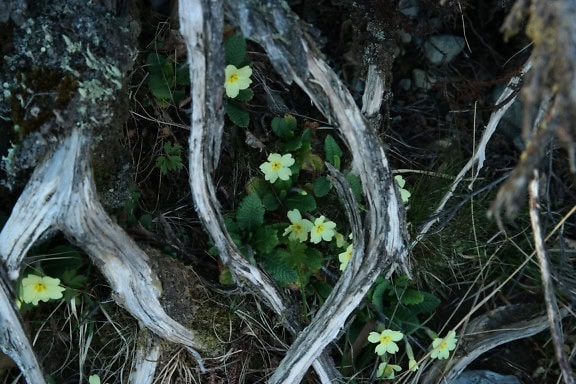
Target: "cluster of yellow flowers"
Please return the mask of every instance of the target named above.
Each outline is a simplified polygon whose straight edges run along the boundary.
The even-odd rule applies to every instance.
[[[368,337],[368,342],[377,344],[375,348],[375,353],[383,357],[384,362],[379,365],[377,376],[386,379],[395,379],[395,372],[399,372],[403,369],[400,366],[388,363],[387,354],[394,354],[399,351],[398,342],[404,338],[403,332],[386,329],[381,332],[371,332]],[[432,343],[432,349],[429,356],[433,359],[448,359],[450,352],[456,348],[457,341],[456,332],[452,330],[443,338],[435,337]],[[413,372],[419,369],[418,363],[416,361],[410,344],[406,341],[406,353],[409,360],[408,369]]]

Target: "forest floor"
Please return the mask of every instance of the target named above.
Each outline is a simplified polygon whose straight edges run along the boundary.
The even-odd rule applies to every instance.
[[[501,90],[520,70],[530,53],[530,41],[522,33],[505,43],[499,30],[512,4],[505,1],[468,2],[424,0],[404,3],[417,4],[416,14],[395,12],[395,56],[378,132],[393,170],[405,180],[403,188],[412,194],[406,204],[408,230],[413,238],[431,216],[458,173],[473,154]],[[227,358],[214,359],[213,370],[204,377],[188,365],[189,359],[180,349],[173,353],[181,362],[166,358],[165,365],[176,367],[173,372],[162,371],[167,382],[263,382],[281,359],[291,339],[269,312],[249,297],[237,295],[194,211],[186,169],[189,132],[189,85],[178,79],[162,86],[150,82],[150,67],[159,56],[177,71],[187,58],[175,21],[158,10],[142,9],[141,16],[140,54],[128,90],[131,112],[122,142],[131,175],[131,190],[125,203],[110,209],[116,219],[136,241],[166,253],[185,266],[192,266],[206,286],[222,294],[219,304],[233,313],[228,336],[218,335],[226,343]],[[523,148],[521,103],[516,104],[516,114],[508,114],[488,144],[486,162],[471,190],[460,185],[437,225],[410,250],[412,281],[398,275],[385,282],[382,278],[358,312],[331,353],[343,374],[354,377],[350,382],[365,383],[374,381],[379,360],[365,337],[380,324],[397,325],[410,339],[417,357],[425,355],[430,339],[427,329],[445,336],[481,299],[492,296],[471,318],[510,304],[537,305],[544,309],[539,267],[534,261],[518,269],[535,248],[526,206],[513,221],[505,222],[506,235],[486,215],[502,180],[516,164]],[[255,177],[262,176],[259,168],[277,139],[270,127],[272,120],[288,113],[296,118],[298,129],[312,131],[311,152],[324,155],[326,135],[336,132],[295,85],[288,86],[276,75],[261,48],[249,42],[247,57],[253,69],[253,98],[242,106],[251,116],[247,127],[239,127],[226,117],[221,160],[215,179],[223,212],[234,218]],[[366,28],[341,1],[292,1],[292,7],[317,35],[321,50],[361,106],[365,72],[362,45]],[[106,363],[111,367],[106,383],[120,382],[123,372],[118,368],[129,361],[130,347],[112,353],[116,331],[103,325],[111,320],[129,332],[136,328],[126,314],[105,301],[110,294],[102,277],[83,261],[82,274],[91,285],[83,283],[90,301],[83,301],[82,315],[93,320],[95,343],[90,348],[91,367]],[[559,374],[548,331],[503,345],[483,354],[469,367],[515,376],[524,384],[557,382]],[[568,168],[565,153],[552,145],[541,166],[545,179],[541,210],[545,234],[550,233],[576,202],[575,178]],[[297,283],[279,282],[301,307],[301,321],[309,322],[339,272],[338,258],[323,248],[322,266]],[[569,306],[575,297],[574,256],[576,241],[576,219],[571,217],[548,243],[560,302]],[[422,46],[434,36],[453,36],[464,39],[464,45],[451,60],[437,64],[431,63]],[[327,196],[309,214],[324,215],[346,229],[345,219],[335,197]],[[74,364],[44,362],[58,384],[74,377]],[[57,238],[30,253],[37,256],[57,253],[67,242]],[[575,353],[574,318],[569,316],[564,325],[568,353]],[[62,327],[68,316],[52,319],[49,328],[61,338],[69,337]],[[46,311],[27,312],[29,328],[37,330]],[[402,295],[409,291],[426,302],[413,305]],[[304,191],[315,182],[315,173],[302,183]],[[350,165],[343,143],[342,169]],[[495,294],[494,289],[512,274],[513,278]],[[2,382],[9,383],[14,376],[7,369]],[[395,362],[407,367],[405,354]],[[98,349],[117,358],[98,356]],[[399,2],[383,1],[392,9]],[[278,210],[270,218],[280,221]],[[48,342],[56,336],[40,336]],[[229,29],[228,36],[240,31]]]

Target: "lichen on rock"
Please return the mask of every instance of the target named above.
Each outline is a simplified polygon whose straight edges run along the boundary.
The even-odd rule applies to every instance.
[[[97,2],[89,4],[80,0],[68,0],[54,1],[34,1],[34,9],[27,10],[26,17],[15,17],[23,15],[17,6],[9,3],[7,7],[14,10],[7,21],[13,27],[11,51],[4,57],[0,79],[4,89],[0,96],[1,129],[10,133],[11,150],[2,152],[2,167],[6,173],[3,183],[12,188],[17,176],[32,167],[69,133],[72,127],[81,128],[85,135],[103,137],[98,146],[121,150],[117,143],[122,131],[121,126],[127,113],[127,102],[123,92],[125,74],[131,69],[136,51],[135,34],[130,30],[128,17],[118,17],[113,12]]]

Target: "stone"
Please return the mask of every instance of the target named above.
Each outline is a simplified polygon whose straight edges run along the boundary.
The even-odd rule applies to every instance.
[[[436,81],[436,79],[432,77],[425,71],[417,68],[412,71],[412,78],[413,84],[415,88],[419,88],[425,90],[431,89],[433,85]]]
[[[491,371],[483,370],[469,370],[463,372],[453,384],[522,384],[515,376],[506,375],[502,375]]]
[[[452,61],[463,49],[465,45],[465,41],[463,37],[451,35],[437,35],[429,38],[423,45],[423,53],[429,62],[435,65],[446,64]]]

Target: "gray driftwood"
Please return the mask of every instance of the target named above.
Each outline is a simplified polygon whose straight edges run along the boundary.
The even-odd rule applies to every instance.
[[[312,364],[323,382],[333,382],[338,376],[329,361],[322,355],[326,347],[338,337],[348,316],[354,311],[378,275],[382,273],[391,274],[396,268],[409,275],[406,254],[403,211],[385,154],[374,131],[369,128],[349,92],[330,68],[319,56],[313,45],[305,39],[297,18],[281,1],[226,1],[226,10],[241,29],[245,37],[261,44],[266,51],[274,67],[287,83],[295,82],[305,91],[315,105],[336,127],[352,153],[354,168],[362,180],[367,208],[364,219],[360,218],[346,182],[334,174],[335,183],[350,216],[354,237],[354,253],[350,264],[326,301],[308,327],[298,334],[283,361],[270,379],[270,383],[292,383],[300,381]],[[181,31],[188,47],[193,100],[189,171],[191,188],[198,213],[219,251],[223,262],[228,265],[239,283],[245,283],[279,315],[286,327],[294,333],[298,330],[290,303],[276,287],[273,281],[243,257],[226,231],[216,198],[212,174],[217,159],[223,122],[222,97],[222,69],[224,65],[221,49],[222,43],[222,9],[219,1],[180,0]]]

